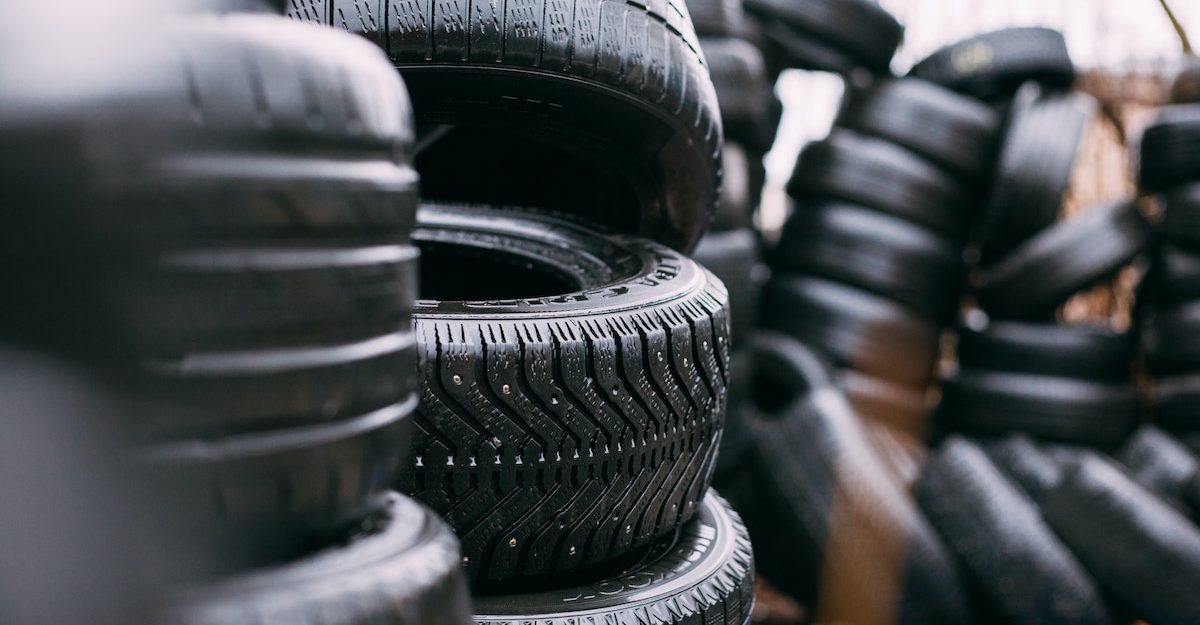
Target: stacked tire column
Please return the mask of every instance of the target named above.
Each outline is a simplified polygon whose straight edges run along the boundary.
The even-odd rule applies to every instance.
[[[491,4],[321,2],[291,9],[290,14],[358,33],[384,48],[410,88],[416,116],[423,201],[413,238],[422,251],[422,286],[414,317],[421,393],[414,455],[398,486],[441,513],[463,541],[462,564],[474,588],[477,622],[691,622],[741,625],[752,605],[752,566],[748,538],[736,515],[708,489],[723,425],[730,372],[728,296],[721,282],[687,256],[711,219],[721,183],[721,124],[711,80],[686,8],[677,1],[647,4],[580,0]]]

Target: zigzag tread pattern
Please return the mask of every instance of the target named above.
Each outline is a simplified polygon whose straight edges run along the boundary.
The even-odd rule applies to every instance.
[[[710,282],[692,293],[665,303],[629,311],[554,319],[500,319],[462,320],[418,318],[416,328],[422,385],[414,448],[415,466],[402,477],[401,488],[442,514],[460,535],[469,576],[490,580],[546,575],[595,565],[642,546],[671,531],[693,516],[709,485],[723,421],[729,359],[727,305],[725,292]]]

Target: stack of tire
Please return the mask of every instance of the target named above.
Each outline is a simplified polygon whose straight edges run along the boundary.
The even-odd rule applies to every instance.
[[[911,73],[1008,110],[1006,128],[988,193],[969,250],[975,310],[968,311],[960,331],[956,370],[943,383],[938,425],[943,430],[983,436],[1019,431],[1042,439],[1112,448],[1131,432],[1137,420],[1137,398],[1130,366],[1134,340],[1129,332],[1108,327],[1060,323],[1055,314],[1069,298],[1113,276],[1146,250],[1151,230],[1133,200],[1090,207],[1059,220],[1071,196],[1073,174],[1082,139],[1098,108],[1093,98],[1069,89],[1075,72],[1060,33],[1043,28],[1018,28],[987,33],[947,46],[915,65]]]
[[[1197,217],[1200,213],[1200,174],[1197,170],[1196,152],[1200,145],[1200,104],[1180,104],[1164,108],[1154,123],[1145,130],[1141,144],[1140,185],[1145,192],[1159,196],[1163,216],[1159,229],[1159,244],[1154,253],[1154,262],[1140,295],[1143,359],[1147,374],[1152,378],[1149,401],[1150,414],[1157,424],[1189,440],[1194,448],[1200,441],[1200,422],[1197,418],[1196,401],[1200,396],[1200,352],[1195,345],[1196,329],[1200,327],[1200,240]]]
[[[730,375],[728,294],[719,280],[687,256],[711,219],[720,186],[721,121],[712,82],[688,13],[681,1],[637,4],[588,1],[483,3],[327,1],[293,2],[289,15],[349,31],[380,45],[403,77],[412,97],[418,135],[415,161],[423,190],[412,239],[422,252],[421,288],[414,314],[419,392],[413,457],[399,478],[400,489],[442,514],[462,541],[462,566],[472,586],[476,623],[629,622],[743,624],[753,603],[749,539],[737,515],[708,488],[720,442]]]
[[[11,298],[0,315],[3,340],[67,362],[62,368],[82,372],[50,376],[36,358],[17,359],[48,398],[60,393],[63,420],[86,409],[107,422],[136,481],[121,483],[145,507],[145,533],[126,525],[123,536],[138,542],[97,577],[145,574],[167,586],[165,622],[211,625],[243,622],[466,623],[470,611],[457,543],[449,529],[426,508],[392,491],[408,456],[418,388],[413,327],[418,252],[410,237],[417,200],[417,177],[410,163],[413,130],[408,95],[384,54],[357,38],[284,19],[251,2],[125,3],[93,9],[63,2],[54,32],[8,39],[21,50],[5,68],[0,136],[4,202],[14,213],[3,235],[3,281]],[[97,514],[98,538],[113,529]],[[65,54],[86,40],[88,55]],[[65,586],[56,601],[75,602]]]

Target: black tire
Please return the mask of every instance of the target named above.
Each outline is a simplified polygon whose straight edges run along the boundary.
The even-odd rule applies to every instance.
[[[252,622],[304,625],[364,625],[383,622],[400,625],[466,625],[470,622],[471,608],[457,542],[448,527],[427,509],[393,492],[376,502],[377,509],[348,542],[284,564],[252,571],[207,585],[176,592],[164,622],[170,625],[234,625]]]
[[[1023,623],[1063,623],[1113,625],[1118,622],[1109,612],[1095,582],[1040,517],[1035,503],[1004,477],[977,445],[959,437],[950,437],[931,456],[917,490],[922,510],[956,557],[987,613],[1002,615],[1004,622]]]
[[[926,398],[925,388],[905,386],[863,374],[851,369],[843,369],[838,374],[839,385],[856,414],[861,418],[883,424],[906,433],[918,440],[924,440],[928,434],[930,413]]]
[[[1143,131],[1140,147],[1139,183],[1145,191],[1158,192],[1200,180],[1200,176],[1197,172],[1200,167],[1200,106],[1193,104],[1182,104],[1163,107],[1154,122]]]
[[[959,366],[964,368],[1104,381],[1130,380],[1132,373],[1132,363],[1136,348],[1134,334],[1095,326],[1043,324],[1002,321],[994,321],[977,328],[967,324],[959,329],[957,356]]]
[[[780,117],[775,110],[776,100],[773,83],[769,79],[762,53],[751,43],[735,38],[700,39],[718,99],[726,141],[741,143],[756,151],[768,151],[774,140]]]
[[[1074,166],[1086,125],[1095,115],[1097,104],[1091,97],[1083,94],[1045,91],[1037,85],[1030,84],[1022,87],[1014,99],[998,159],[990,193],[984,204],[974,238],[978,259],[984,265],[991,264],[1057,220],[1070,184]]]
[[[1013,434],[987,444],[988,456],[997,467],[1001,468],[1010,479],[1017,484],[1035,501],[1039,500],[1062,480],[1062,468],[1054,461],[1027,436],[1023,434]]]
[[[1167,244],[1161,244],[1154,250],[1153,261],[1144,282],[1145,301],[1139,302],[1144,305],[1150,303],[1156,308],[1167,307],[1191,300],[1200,299],[1200,254]]]
[[[1152,229],[1133,201],[1097,207],[1076,218],[1064,221],[1039,233],[993,265],[975,275],[976,294],[980,305],[991,317],[1006,319],[1034,319],[1048,316],[1071,296],[1111,276],[1141,253],[1150,242]]]
[[[1200,326],[1200,301],[1193,300],[1167,308],[1156,308],[1151,316],[1147,319],[1142,332],[1142,343],[1144,360],[1149,373],[1160,375],[1183,374],[1200,370],[1200,347],[1197,343],[1197,330]]]
[[[1054,87],[1067,87],[1075,80],[1075,70],[1062,34],[1054,30],[1036,27],[1004,29],[974,36],[942,48],[917,63],[909,74],[985,100],[1001,100],[1011,95],[1023,82],[1030,81]]]
[[[800,33],[778,20],[762,17],[751,16],[747,21],[750,26],[750,39],[763,51],[769,75],[776,78],[786,69],[794,68],[835,73],[845,76],[854,76],[860,69],[860,63],[849,54],[835,45]]]
[[[768,270],[760,261],[758,234],[753,230],[746,228],[725,232],[711,232],[701,240],[692,258],[713,273],[728,289],[730,325],[730,339],[732,348],[736,349],[748,340],[757,323],[759,298]]]
[[[992,436],[1018,432],[1047,440],[1106,446],[1115,446],[1133,429],[1138,415],[1138,399],[1131,381],[1121,384],[1023,374],[964,370],[943,383],[938,421],[951,431]]]
[[[879,74],[886,74],[892,58],[903,36],[903,26],[891,15],[876,3],[865,0],[814,0],[803,2],[794,2],[787,0],[745,0],[745,10],[765,21],[774,22],[789,29],[797,38],[814,40],[818,45],[827,46],[853,60],[854,64]],[[805,64],[796,66],[801,69],[840,71],[845,68]]]
[[[550,625],[567,625],[586,622],[601,622],[616,625],[637,625],[649,622],[671,625],[702,623],[709,625],[741,625],[748,622],[753,602],[754,569],[749,536],[740,518],[719,495],[710,492],[700,504],[695,519],[683,526],[678,534],[656,542],[637,562],[607,571],[608,577],[596,576],[573,580],[554,589],[540,592],[526,590],[512,594],[480,594],[475,597],[475,623],[482,625],[517,625],[534,622]]]
[[[940,322],[946,319],[955,311],[959,294],[965,279],[960,247],[928,230],[871,209],[835,201],[797,202],[771,256],[773,265],[786,271],[808,274],[841,282],[897,301],[927,319]]]
[[[726,141],[722,147],[723,181],[719,203],[714,214],[709,233],[714,233],[753,227],[754,212],[758,205],[762,190],[762,178],[757,179],[751,168],[762,169],[761,154],[749,152],[740,144]],[[760,159],[758,163],[753,162],[755,158]]]
[[[937,326],[919,317],[900,304],[865,291],[823,279],[776,272],[764,288],[762,307],[762,327],[782,332],[824,353],[837,365],[858,370],[869,375],[911,386],[925,385],[930,381],[939,346],[939,330]]]
[[[788,187],[788,192],[796,199],[834,198],[870,207],[926,227],[956,241],[963,240],[971,218],[972,200],[964,185],[939,168],[901,147],[886,141],[865,137],[844,129],[835,129],[826,139],[809,144],[802,150]]]
[[[1200,401],[1200,376],[1193,372],[1188,374],[1159,377],[1154,380],[1150,392],[1150,409],[1154,422],[1167,430],[1181,434],[1194,432],[1200,430],[1200,414],[1197,414],[1196,407]]]
[[[738,502],[755,542],[758,570],[779,588],[813,609],[821,622],[970,623],[974,621],[949,554],[869,444],[867,437],[846,400],[834,386],[831,372],[812,350],[780,336],[765,336],[755,340],[757,412],[748,420],[755,445],[753,489]]]
[[[1200,479],[1200,463],[1192,452],[1181,442],[1153,425],[1144,425],[1124,444],[1114,457],[1128,470],[1131,477],[1144,488],[1156,494],[1188,515],[1196,515],[1200,510],[1186,508],[1190,503],[1191,491]]]
[[[686,7],[692,21],[696,33],[702,37],[734,37],[739,36],[743,29],[744,17],[743,6],[741,0],[686,0]]]
[[[963,96],[932,83],[916,79],[879,79],[864,87],[847,84],[847,92],[834,125],[893,142],[937,164],[952,173],[974,181],[981,181],[991,169],[1001,121],[996,111],[975,99]]]
[[[1155,623],[1180,624],[1200,622],[1200,597],[1194,592],[1196,580],[1200,578],[1200,532],[1191,522],[1135,483],[1107,460],[1090,454],[1065,472],[1062,482],[1043,498],[1041,509],[1044,518],[1100,584],[1114,605],[1131,616]]]
[[[683,0],[666,0],[645,5],[618,5],[611,11],[603,0],[545,1],[493,5],[389,1],[380,3],[352,2],[341,8],[333,2],[332,23],[375,41],[388,52],[409,88],[420,126],[450,125],[456,129],[423,148],[416,164],[422,175],[422,196],[434,200],[537,207],[575,213],[627,232],[652,238],[679,250],[689,251],[706,228],[719,192],[722,131],[717,99]]]
[[[1159,229],[1164,239],[1193,251],[1200,250],[1200,184],[1183,184],[1166,192],[1163,197],[1163,219]]]
[[[562,219],[511,210],[432,206],[420,209],[414,239],[422,249],[425,291],[415,314],[423,397],[417,416],[416,464],[402,476],[402,488],[444,515],[461,537],[468,574],[478,583],[553,575],[609,561],[677,529],[694,514],[709,483],[724,415],[729,362],[727,294],[719,281],[695,262],[659,244],[630,235],[606,235]]]

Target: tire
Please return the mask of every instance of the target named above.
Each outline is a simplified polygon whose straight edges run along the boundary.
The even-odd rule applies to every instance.
[[[924,228],[870,209],[835,201],[798,202],[785,226],[771,257],[773,265],[781,269],[830,279],[886,297],[906,306],[925,319],[940,322],[950,317],[956,308],[960,288],[965,278],[960,247]]]
[[[1200,619],[1200,600],[1194,593],[1194,580],[1200,579],[1200,533],[1192,523],[1139,486],[1109,462],[1091,454],[1067,471],[1061,483],[1045,496],[1041,506],[1043,517],[1100,584],[1111,601],[1126,614],[1157,623],[1192,623]]]
[[[1001,100],[1013,94],[1021,84],[1030,81],[1052,87],[1067,87],[1075,80],[1075,69],[1068,53],[1066,43],[1061,33],[1047,28],[1027,27],[1004,29],[974,36],[939,49],[913,66],[909,74],[985,100]]]
[[[987,444],[987,452],[990,460],[998,467],[1032,499],[1038,501],[1062,480],[1062,468],[1055,462],[1027,436],[1023,434],[1013,434]]]
[[[1001,120],[994,110],[982,103],[923,80],[911,79],[879,79],[864,87],[849,84],[834,125],[895,143],[935,163],[952,174],[973,181],[982,181],[991,168]]]
[[[995,264],[979,272],[975,279],[977,298],[981,307],[992,317],[1004,319],[1034,319],[1048,316],[1071,296],[1111,276],[1141,253],[1150,242],[1151,228],[1134,202],[1126,202],[1097,207],[1074,219],[1067,220],[1041,232]]]
[[[901,431],[919,441],[924,441],[929,432],[929,419],[930,415],[925,396],[925,389],[900,385],[866,375],[851,369],[845,369],[838,372],[839,385],[856,414],[861,418]]]
[[[1160,225],[1160,232],[1166,240],[1192,251],[1200,250],[1200,184],[1183,184],[1166,192],[1163,198],[1163,219]]]
[[[762,327],[782,332],[826,354],[836,365],[854,369],[866,374],[909,386],[920,386],[930,382],[939,346],[939,328],[898,304],[865,291],[823,279],[776,272],[763,291]]]
[[[941,170],[905,149],[885,141],[862,136],[847,130],[835,129],[826,139],[809,144],[802,150],[788,187],[789,194],[799,200],[826,198],[838,199],[876,209],[930,229],[952,240],[963,241],[971,215],[972,200],[964,185]]]
[[[744,14],[741,0],[687,0],[685,4],[691,18],[696,33],[702,37],[736,37],[742,32],[744,20]]]
[[[759,238],[755,231],[747,228],[725,232],[713,232],[704,237],[693,255],[694,260],[712,272],[728,289],[730,317],[730,339],[732,348],[736,349],[748,340],[756,325],[759,297],[768,271],[759,259]]]
[[[1200,113],[1196,106],[1184,104],[1163,107],[1154,121],[1143,132],[1140,147],[1139,184],[1144,191],[1160,192],[1198,180],[1197,169],[1200,163]]]
[[[755,342],[758,407],[749,422],[755,445],[753,490],[743,498],[743,515],[755,541],[758,570],[780,589],[813,609],[819,622],[974,623],[949,554],[877,456],[844,397],[834,386],[831,372],[814,352],[791,339],[764,337]]]
[[[293,561],[177,592],[165,621],[170,625],[231,625],[251,622],[335,625],[365,625],[369,623],[460,625],[470,624],[470,599],[461,569],[457,542],[447,526],[427,509],[392,492],[377,502],[378,508],[363,528],[345,543]]]
[[[1200,299],[1200,255],[1169,244],[1161,244],[1154,250],[1153,261],[1144,282],[1144,305],[1152,303],[1155,308],[1168,307],[1192,300]]]
[[[1136,344],[1132,333],[1114,331],[1107,328],[1078,325],[1059,325],[996,321],[979,328],[963,325],[959,331],[957,357],[959,366],[968,369],[985,370],[1113,382],[1131,379]]]
[[[1147,370],[1153,374],[1163,375],[1184,374],[1200,370],[1200,345],[1196,344],[1197,328],[1200,324],[1200,301],[1191,301],[1168,308],[1158,308],[1145,322],[1142,334],[1143,355]]]
[[[948,430],[962,433],[993,436],[1018,432],[1046,440],[1110,447],[1119,443],[1133,430],[1138,414],[1137,396],[1131,381],[1119,384],[1022,374],[967,370],[963,370],[943,383],[939,420]]]
[[[462,541],[467,572],[478,586],[503,580],[555,576],[612,560],[674,531],[696,512],[711,475],[724,416],[729,367],[728,300],[722,284],[695,262],[657,243],[627,235],[604,235],[566,220],[532,213],[471,207],[431,206],[421,209],[414,237],[425,259],[424,292],[415,314],[422,396],[417,415],[416,463],[402,476],[401,488],[445,516]]]
[[[717,494],[709,494],[702,501],[694,520],[684,525],[678,534],[656,542],[638,562],[626,567],[609,569],[610,578],[594,576],[561,584],[553,590],[539,592],[526,589],[515,594],[477,595],[474,622],[480,625],[515,625],[532,622],[554,625],[595,622],[629,625],[652,622],[673,625],[695,622],[717,625],[741,625],[748,622],[753,602],[754,570],[749,537],[738,515]]]
[[[773,83],[769,81],[762,53],[751,43],[735,38],[705,38],[701,43],[717,95],[726,140],[742,144],[756,151],[767,152],[773,144],[781,113],[775,110],[776,100]]]
[[[330,1],[334,10],[318,19],[372,39],[387,51],[409,87],[419,126],[454,126],[447,135],[424,148],[416,162],[422,177],[422,197],[441,201],[536,207],[574,213],[620,230],[652,238],[679,250],[690,251],[708,224],[719,191],[722,130],[716,95],[683,0],[611,7],[603,0],[472,5],[390,1],[377,4],[356,1],[343,7]]]
[[[1035,503],[1004,477],[977,445],[959,437],[950,437],[931,456],[918,488],[918,500],[928,519],[955,555],[968,581],[978,592],[987,613],[1002,615],[1007,622],[1067,623],[1113,625],[1119,621],[1109,612],[1095,582],[1040,517]]]
[[[858,66],[879,74],[886,74],[892,58],[903,36],[903,27],[896,19],[877,4],[866,0],[818,0],[800,3],[783,0],[745,0],[745,10],[762,20],[776,23],[787,28],[798,38],[814,40],[818,45],[827,46],[851,59]],[[800,69],[836,71],[842,68],[798,65]]]
[[[1195,407],[1200,399],[1200,375],[1189,373],[1188,374],[1158,377],[1154,380],[1150,390],[1150,410],[1154,422],[1169,431],[1181,434],[1193,432],[1200,429],[1200,420],[1197,416]]]
[[[784,70],[791,68],[834,73],[844,76],[854,76],[860,69],[860,62],[836,46],[796,31],[778,20],[753,16],[747,21],[750,26],[750,40],[754,41],[759,48],[763,50],[769,76],[777,79]]]
[[[990,193],[984,204],[974,238],[979,263],[992,264],[1035,235],[1056,222],[1068,189],[1085,126],[1094,116],[1098,107],[1093,99],[1083,94],[1046,91],[1037,85],[1030,84],[1022,87],[1014,99],[998,159]]]
[[[1194,517],[1200,510],[1187,508],[1192,491],[1200,481],[1200,463],[1190,450],[1178,440],[1153,425],[1144,425],[1138,429],[1114,456],[1126,469],[1134,481],[1171,504],[1185,514]]]
[[[761,196],[762,184],[755,178],[751,168],[762,168],[761,163],[755,163],[751,160],[759,155],[747,152],[743,146],[728,141],[722,146],[723,181],[719,203],[714,214],[709,233],[716,233],[753,227],[753,217]]]

